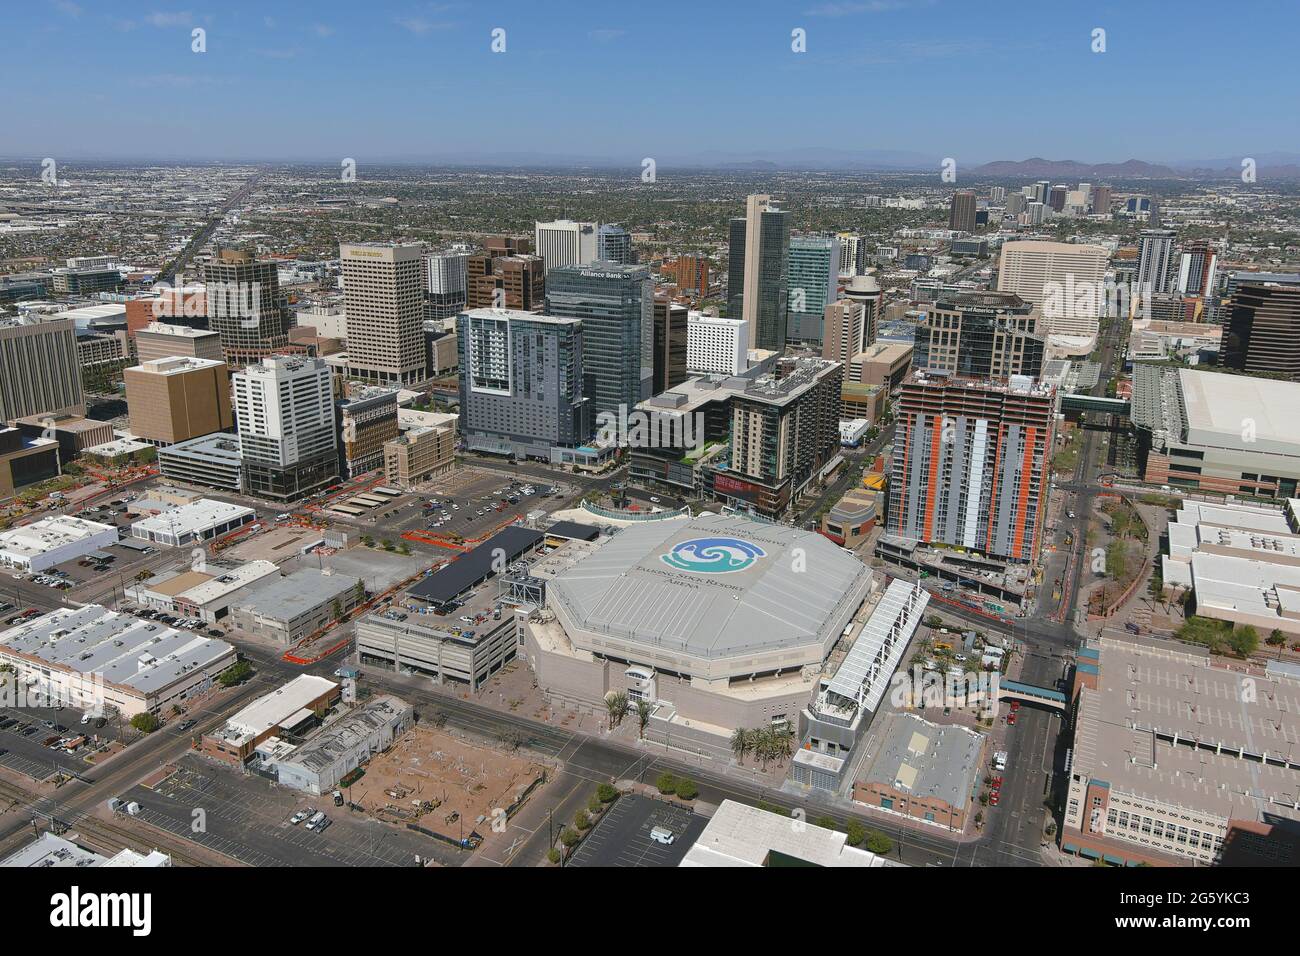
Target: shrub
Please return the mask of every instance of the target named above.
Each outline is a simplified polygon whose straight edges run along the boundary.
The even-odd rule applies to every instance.
[[[584,831],[590,828],[592,824],[588,813],[584,810],[579,810],[575,813],[574,820],[574,824],[579,831]]]
[[[685,800],[694,800],[698,795],[698,788],[694,782],[684,778],[677,781],[676,788],[676,794],[681,798]]]
[[[852,846],[860,846],[867,837],[867,832],[866,828],[860,821],[854,820],[850,820],[846,827],[847,842]]]
[[[548,861],[553,864],[558,864],[562,858],[559,850],[551,847],[547,854]]]
[[[657,779],[655,784],[660,793],[664,795],[673,793],[677,787],[677,781],[674,775],[665,771]]]
[[[602,783],[597,788],[596,794],[599,800],[604,803],[611,803],[618,797],[619,793],[615,787],[606,783]]]
[[[571,848],[581,841],[581,836],[579,832],[571,828],[566,827],[561,833],[560,838],[562,844],[567,848]]]

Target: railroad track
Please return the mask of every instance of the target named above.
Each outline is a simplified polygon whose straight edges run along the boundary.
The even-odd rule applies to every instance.
[[[111,822],[84,814],[79,819],[71,820],[55,817],[61,825],[74,832],[85,842],[97,849],[113,854],[127,848],[144,853],[156,848],[172,857],[173,864],[196,867],[211,866],[211,862],[199,858],[186,849],[184,840],[164,830],[139,822],[149,832],[145,835]],[[6,781],[0,779],[0,810],[12,803],[21,808],[30,808],[49,800]],[[50,821],[51,814],[43,810],[32,810],[37,815]],[[156,834],[159,839],[149,839]]]

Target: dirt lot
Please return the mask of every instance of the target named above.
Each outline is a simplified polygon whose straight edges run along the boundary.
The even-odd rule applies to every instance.
[[[394,746],[371,761],[364,776],[349,788],[349,799],[380,818],[394,822],[413,823],[456,840],[476,830],[482,835],[491,827],[494,813],[511,807],[535,780],[543,775],[545,767],[524,758],[477,746],[432,728],[417,726],[404,735]]]

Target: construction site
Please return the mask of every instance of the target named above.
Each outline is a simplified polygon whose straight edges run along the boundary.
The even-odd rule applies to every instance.
[[[441,730],[416,725],[388,749],[371,760],[363,774],[346,788],[349,802],[382,821],[415,828],[453,844],[473,848],[490,829],[495,818],[505,823],[546,780],[547,767],[528,759],[470,743]]]

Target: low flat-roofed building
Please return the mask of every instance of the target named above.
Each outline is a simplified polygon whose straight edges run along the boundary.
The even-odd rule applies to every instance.
[[[338,683],[322,677],[304,674],[296,677],[277,689],[257,699],[233,715],[220,727],[202,737],[200,743],[203,752],[215,758],[239,764],[246,762],[263,742],[300,723],[297,717],[303,710],[315,713],[332,707],[341,697],[341,689]]]
[[[215,678],[237,660],[236,651],[229,643],[88,604],[77,608],[59,608],[0,633],[0,663],[12,665],[20,682],[43,697],[97,710],[108,704],[128,718],[144,712],[161,713],[163,708],[209,688]]]
[[[233,491],[242,491],[242,458],[238,437],[223,433],[214,433],[174,444],[159,450],[157,458],[161,475],[166,479]]]
[[[351,772],[366,763],[376,754],[385,750],[413,723],[414,713],[411,705],[390,694],[372,698],[359,708],[326,725],[317,735],[274,764],[279,784],[320,796],[336,786]]]
[[[1289,499],[1281,508],[1268,504],[1218,503],[1186,500],[1169,523],[1166,536],[1167,554],[1162,556],[1161,581],[1171,593],[1193,591],[1196,615],[1254,627],[1266,634],[1275,629],[1292,636],[1300,636],[1300,501]]]
[[[141,364],[171,357],[187,357],[224,362],[219,332],[160,322],[152,322],[134,334],[138,359]]]
[[[53,438],[59,442],[61,462],[64,466],[88,448],[113,441],[115,436],[111,422],[93,420],[76,415],[38,415],[16,420],[13,424],[25,435],[32,438]]]
[[[0,422],[0,499],[11,497],[18,489],[56,477],[61,473],[61,464],[59,444],[53,437],[29,437],[15,427],[6,428]]]
[[[114,868],[137,867],[171,867],[171,857],[155,849],[144,855],[126,847],[112,856],[106,856],[98,852],[81,846],[70,839],[45,831],[38,838],[10,856],[0,861],[0,868]]]
[[[383,460],[386,481],[408,490],[421,482],[451,470],[454,465],[456,439],[454,425],[410,428],[397,437],[386,442],[383,447]]]
[[[118,530],[114,526],[71,516],[53,515],[0,533],[0,565],[28,572],[39,572],[64,562],[80,558],[90,553],[115,544],[118,539]]]
[[[463,684],[476,691],[495,673],[515,658],[518,650],[518,625],[513,607],[505,606],[500,600],[496,581],[487,581],[471,592],[460,592],[457,596],[458,606],[441,614],[436,612],[447,605],[432,603],[431,613],[409,615],[405,621],[376,613],[365,615],[356,623],[356,646],[362,661],[381,666],[393,667],[431,677],[439,683]]]
[[[832,867],[875,867],[904,865],[849,845],[845,833],[806,823],[796,828],[789,817],[728,799],[723,801],[680,863],[680,867],[789,867],[809,866]]]
[[[1134,368],[1131,419],[1150,440],[1143,475],[1146,482],[1228,494],[1284,499],[1300,495],[1300,417],[1294,413],[1300,405],[1300,383],[1232,374],[1138,363]]]
[[[853,788],[853,799],[860,803],[958,832],[962,832],[973,815],[971,811],[983,766],[985,735],[957,725],[937,725],[912,714],[893,712],[886,715],[882,726],[873,731],[875,743]]]
[[[249,589],[268,577],[280,575],[273,561],[255,560],[241,564],[234,564],[209,562],[200,569],[188,569],[156,575],[125,589],[127,599],[147,608],[201,619],[209,623],[214,623],[226,617],[232,604],[240,600]]]
[[[204,541],[219,536],[256,520],[256,511],[251,508],[214,499],[200,498],[195,501],[135,522],[130,526],[133,538],[174,546],[179,546],[192,542]]]
[[[879,494],[865,489],[851,489],[823,515],[820,532],[838,545],[853,551],[867,540],[879,516]]]
[[[864,350],[850,357],[844,381],[884,387],[887,392],[897,387],[907,375],[910,368],[914,347],[911,343],[882,341],[874,343]]]
[[[1300,823],[1300,743],[1300,678],[1274,668],[1222,664],[1184,645],[1110,635],[1081,644],[1076,658],[1074,738],[1061,843],[1062,850],[1117,864],[1211,865],[1228,861],[1294,865],[1300,860],[1293,841],[1281,838]]]
[[[231,607],[230,624],[246,633],[268,637],[282,644],[291,644],[317,631],[351,611],[364,600],[364,589],[359,579],[324,569],[303,568],[282,577],[268,578],[244,592]]]

